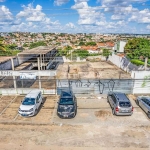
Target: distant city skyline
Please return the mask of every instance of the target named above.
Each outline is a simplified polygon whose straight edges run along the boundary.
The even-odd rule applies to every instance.
[[[122,34],[120,33],[129,34],[150,34],[150,0],[125,0],[127,1],[121,0],[43,0],[45,1],[39,0],[31,0],[33,1],[27,0],[0,0],[0,32],[41,32],[64,33],[115,33]]]

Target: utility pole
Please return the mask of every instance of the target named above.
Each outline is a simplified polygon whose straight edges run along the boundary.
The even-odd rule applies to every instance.
[[[13,76],[14,87],[16,90],[17,85],[16,87],[16,80],[15,76]],[[14,72],[14,65],[13,58],[11,58],[12,69]]]
[[[148,57],[145,58],[145,62],[144,66],[145,70],[147,69],[147,65]]]
[[[71,63],[72,61],[72,49],[71,51]]]
[[[38,71],[40,71],[40,58],[38,56],[37,61],[38,59]],[[38,78],[39,76],[39,89],[41,89],[41,79],[39,74]]]

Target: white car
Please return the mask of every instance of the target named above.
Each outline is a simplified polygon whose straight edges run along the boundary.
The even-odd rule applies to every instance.
[[[27,94],[21,104],[19,108],[18,113],[22,116],[32,116],[36,115],[41,104],[42,102],[43,104],[43,98],[42,94],[40,90],[33,90]]]

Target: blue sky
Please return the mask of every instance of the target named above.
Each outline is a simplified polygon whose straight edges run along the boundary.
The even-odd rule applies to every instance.
[[[31,0],[33,1],[27,0],[0,0],[0,32],[13,32],[17,31],[26,32],[54,32],[58,33],[62,32],[69,33],[133,33],[140,34],[145,33],[150,34],[150,0]]]

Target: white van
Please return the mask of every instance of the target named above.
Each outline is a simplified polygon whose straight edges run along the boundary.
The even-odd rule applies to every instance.
[[[42,94],[40,90],[33,90],[31,91],[26,95],[19,108],[18,113],[22,116],[32,116],[36,115],[41,104],[42,102],[43,104],[43,98]]]

